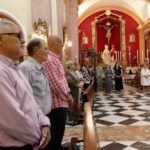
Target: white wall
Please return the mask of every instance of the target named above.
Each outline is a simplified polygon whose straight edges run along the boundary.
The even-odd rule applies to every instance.
[[[111,6],[115,6],[113,7],[118,6],[123,7],[130,10],[138,15],[143,21],[147,20],[149,16],[148,16],[150,12],[148,12],[148,9],[146,0],[91,0],[93,1],[89,0],[84,0],[84,2],[80,5],[78,15],[79,13],[79,18],[85,11],[89,11],[91,9],[98,8],[98,7],[102,8],[104,5],[104,7]]]
[[[3,12],[7,14],[13,18],[22,26],[22,30],[23,30],[25,35],[25,39],[31,38],[30,37],[32,29],[31,12],[31,0],[0,0],[0,12]]]

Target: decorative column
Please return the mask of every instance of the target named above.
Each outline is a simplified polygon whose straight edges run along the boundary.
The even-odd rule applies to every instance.
[[[139,62],[140,64],[144,63],[145,55],[145,37],[144,30],[143,29],[139,29],[139,54],[140,58],[139,56]]]
[[[121,18],[121,62],[123,67],[126,67],[127,66],[126,55],[126,40],[125,27],[125,20],[122,20]]]
[[[97,51],[97,38],[96,25],[96,20],[95,20],[91,23],[92,33],[92,48],[96,49],[94,50]]]
[[[68,41],[72,42],[72,46],[67,48],[67,53],[66,60],[72,59],[73,60],[79,60],[79,50],[78,35],[78,17],[77,10],[78,6],[77,4],[77,0],[67,0],[66,14],[67,26],[67,37]]]

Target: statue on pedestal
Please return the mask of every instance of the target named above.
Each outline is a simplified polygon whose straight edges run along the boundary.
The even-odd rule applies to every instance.
[[[103,63],[106,65],[110,64],[111,56],[108,46],[109,45],[105,45],[105,48],[102,55]]]

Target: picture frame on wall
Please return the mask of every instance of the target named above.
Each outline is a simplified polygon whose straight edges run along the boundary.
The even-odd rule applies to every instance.
[[[129,37],[129,42],[135,42],[135,35],[134,34],[130,34]]]

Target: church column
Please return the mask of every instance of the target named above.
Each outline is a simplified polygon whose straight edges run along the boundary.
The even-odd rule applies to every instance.
[[[92,31],[92,48],[96,49],[94,50],[97,51],[97,38],[96,25],[96,20],[95,20],[91,23]]]
[[[126,40],[125,27],[125,20],[121,20],[121,62],[123,67],[126,67],[127,66],[126,55]]]
[[[140,59],[139,63],[140,62],[141,65],[144,61],[145,55],[145,41],[144,30],[143,29],[139,29],[139,51],[140,55],[139,53]]]
[[[78,60],[79,58],[79,51],[78,36],[78,17],[77,10],[78,6],[77,4],[77,0],[67,0],[67,5],[66,10],[67,10],[66,12],[67,28],[68,41],[71,41],[72,43],[73,44],[69,47],[68,48],[67,58],[66,59]]]
[[[58,10],[57,5],[57,1],[55,0],[51,0],[51,8],[54,8],[52,9],[51,10],[51,27],[52,25],[51,30],[52,35],[58,35],[58,23],[57,16],[58,18],[57,12],[57,8]]]

